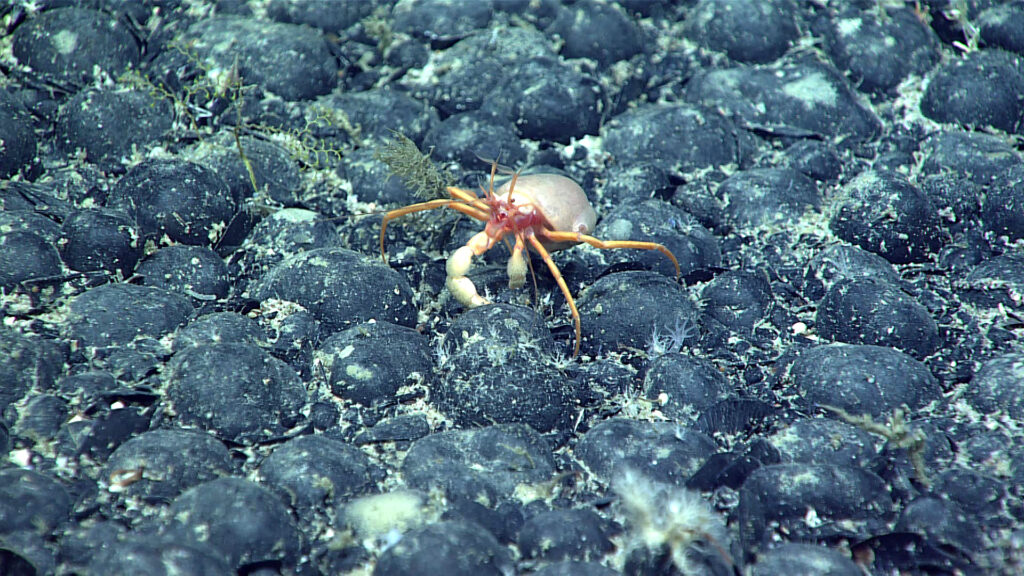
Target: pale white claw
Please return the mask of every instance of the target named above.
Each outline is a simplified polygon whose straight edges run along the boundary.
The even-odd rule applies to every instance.
[[[467,246],[462,246],[452,253],[446,264],[447,278],[460,277],[466,276],[472,265],[472,259],[474,255],[471,249]]]
[[[467,246],[463,246],[455,251],[449,258],[446,265],[447,275],[446,285],[454,297],[466,308],[474,308],[491,303],[479,295],[472,281],[466,276],[472,265],[473,251]]]
[[[527,264],[521,251],[515,250],[512,254],[507,264],[507,270],[509,278],[509,289],[518,289],[524,285],[527,271]]]

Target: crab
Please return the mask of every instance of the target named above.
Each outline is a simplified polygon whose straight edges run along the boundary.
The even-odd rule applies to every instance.
[[[677,280],[681,270],[673,252],[660,243],[628,240],[605,241],[588,234],[595,228],[597,216],[581,187],[572,179],[556,174],[534,174],[524,175],[514,172],[509,180],[495,191],[494,184],[499,165],[495,161],[491,167],[489,188],[480,187],[483,195],[455,187],[446,188],[450,197],[413,204],[386,212],[383,217],[380,235],[380,248],[382,257],[386,263],[385,234],[389,221],[408,214],[440,208],[449,208],[486,223],[485,228],[448,257],[446,287],[465,308],[474,308],[491,303],[480,295],[472,281],[467,277],[474,256],[480,256],[502,240],[508,244],[507,236],[515,239],[507,265],[510,288],[515,289],[524,286],[528,263],[522,252],[531,247],[543,260],[568,303],[575,329],[574,358],[579,354],[581,339],[581,319],[573,297],[550,253],[582,243],[601,249],[627,248],[659,251],[673,263]]]

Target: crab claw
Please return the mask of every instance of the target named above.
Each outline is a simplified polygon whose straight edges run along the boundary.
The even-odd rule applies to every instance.
[[[474,285],[467,275],[472,266],[472,260],[474,256],[482,253],[488,249],[490,243],[485,233],[481,232],[472,238],[466,245],[459,248],[448,258],[446,265],[447,276],[446,286],[455,298],[464,306],[471,309],[491,303],[488,300],[479,295]]]
[[[507,263],[507,270],[509,281],[508,285],[510,289],[517,289],[523,286],[525,283],[527,269],[527,263],[523,255],[523,247],[520,240],[518,240]]]

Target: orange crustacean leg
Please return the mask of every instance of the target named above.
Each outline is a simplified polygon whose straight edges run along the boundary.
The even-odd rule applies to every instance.
[[[486,299],[479,295],[471,280],[466,276],[472,264],[472,257],[482,255],[503,237],[501,233],[495,234],[484,231],[475,235],[464,245],[451,254],[446,263],[447,276],[446,283],[449,290],[458,301],[468,308],[473,308],[489,303]],[[410,205],[387,212],[383,217],[379,241],[382,258],[387,261],[384,245],[387,225],[392,220],[408,214],[446,207],[463,213],[484,222],[490,220],[490,208],[486,201],[473,193],[456,187],[449,187],[447,190],[451,198],[434,200]],[[490,193],[485,189],[485,195]]]
[[[673,253],[661,243],[637,241],[604,241],[595,237],[575,232],[568,232],[544,230],[540,233],[544,239],[559,242],[582,242],[601,249],[615,249],[624,248],[633,249],[656,250],[665,255],[674,265],[677,279],[681,275],[678,262]],[[576,340],[574,350],[574,357],[578,355],[581,341],[581,323],[578,310],[566,284],[550,255],[537,238],[531,235],[529,239],[533,247],[544,260],[565,297],[570,309],[575,326]]]
[[[574,232],[562,232],[545,230],[542,234],[545,238],[560,242],[583,242],[600,249],[632,249],[657,250],[670,259],[674,266],[677,280],[681,274],[680,267],[676,258],[670,250],[660,243],[628,240],[620,241],[607,241],[591,236]]]
[[[577,307],[568,287],[557,266],[552,259],[548,251],[534,235],[529,235],[528,239],[531,245],[544,261],[563,294],[569,306],[574,323],[575,333],[575,343],[573,357],[578,356],[581,342],[581,320]]]
[[[379,240],[382,259],[388,261],[384,247],[386,230],[390,221],[402,216],[422,211],[432,210],[438,208],[447,207],[463,213],[482,221],[486,221],[490,218],[485,205],[476,195],[458,188],[449,187],[448,191],[452,198],[448,199],[438,199],[411,205],[389,211],[383,215]]]

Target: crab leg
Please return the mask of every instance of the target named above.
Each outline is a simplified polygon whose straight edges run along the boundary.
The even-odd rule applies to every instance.
[[[545,238],[561,242],[583,242],[600,249],[617,249],[621,248],[632,249],[657,250],[670,259],[674,266],[677,279],[681,275],[679,263],[673,253],[660,243],[637,241],[607,241],[591,236],[574,232],[564,232],[544,230],[543,234]]]
[[[445,207],[458,211],[485,222],[489,219],[489,213],[478,205],[483,203],[477,196],[460,189],[449,186],[448,191],[452,199],[438,199],[411,205],[389,211],[383,216],[379,241],[382,259],[387,261],[384,245],[387,226],[391,220],[413,213]]]
[[[538,239],[533,234],[527,237],[532,246],[542,258],[548,267],[552,275],[562,292],[570,308],[574,323],[576,336],[573,357],[578,356],[580,348],[581,338],[581,322],[579,313],[568,287],[557,266],[553,261],[549,253]]]
[[[516,242],[514,246],[511,250],[511,255],[507,264],[507,272],[509,279],[509,289],[517,289],[524,286],[527,269],[527,263],[523,255],[525,247],[524,239],[522,234],[518,234],[516,238]]]

